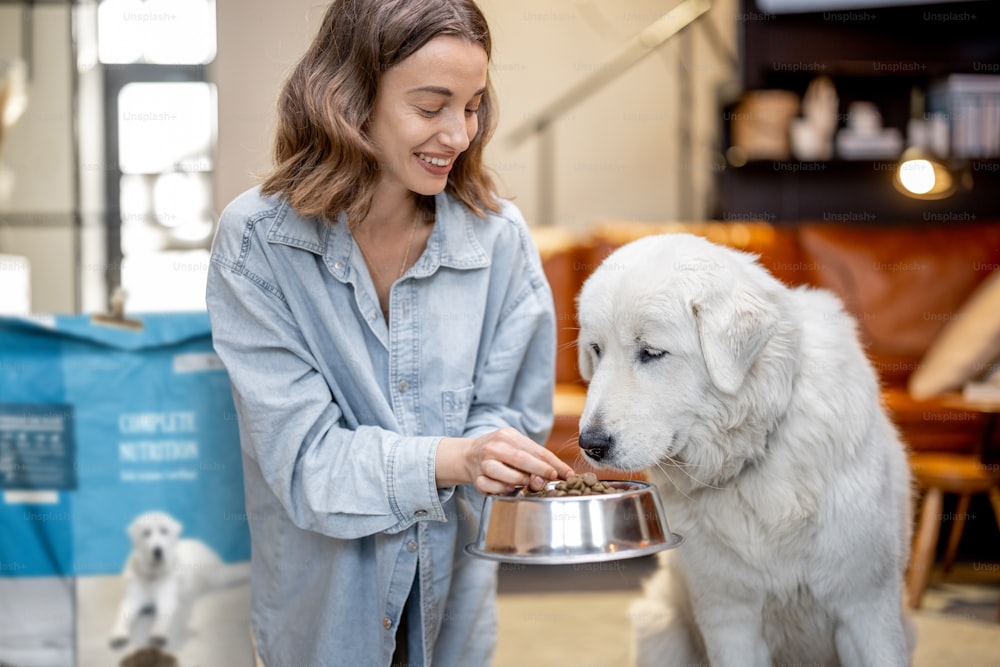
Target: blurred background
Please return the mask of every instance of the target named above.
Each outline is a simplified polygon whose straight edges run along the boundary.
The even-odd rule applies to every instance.
[[[61,2],[0,2],[0,60],[4,65],[11,106],[0,156],[0,252],[28,258],[31,309],[42,312],[89,312],[104,308],[114,287],[127,288],[131,308],[142,311],[201,307],[205,255],[218,211],[268,169],[274,104],[281,82],[312,36],[326,4],[309,1],[120,0]],[[553,121],[544,139],[551,147],[548,164],[560,164],[557,173],[539,175],[539,136],[531,135],[514,142],[509,135],[565,89],[592,74],[627,41],[665,14],[673,3],[637,0],[616,3],[549,1],[487,1],[481,4],[493,27],[496,49],[492,75],[501,103],[501,124],[488,156],[506,195],[516,198],[533,224],[580,225],[602,216],[693,219],[708,214],[719,85],[735,82],[736,1],[719,2],[703,20],[712,32],[690,32],[619,74]]]
[[[997,75],[993,2],[927,3],[910,0],[725,0],[680,3],[660,0],[483,0],[496,43],[492,75],[501,102],[500,126],[487,154],[505,195],[516,199],[533,225],[582,230],[597,220],[796,219],[830,212],[821,194],[815,208],[792,207],[782,184],[812,192],[858,195],[873,179],[872,160],[896,160],[910,143],[926,144],[932,123],[913,125],[930,107],[923,97],[954,73]],[[282,80],[313,35],[326,3],[301,0],[274,3],[261,0],[5,0],[0,3],[0,50],[5,106],[0,159],[0,251],[7,256],[5,310],[25,309],[24,284],[35,312],[90,312],[105,308],[115,287],[125,287],[134,311],[203,308],[202,289],[207,251],[218,212],[268,168],[274,104]],[[838,151],[805,121],[820,127],[831,122],[836,130],[872,129],[866,136],[844,136]],[[981,124],[995,129],[996,84],[975,83],[993,101]],[[988,137],[988,149],[971,157],[996,158],[996,139]],[[977,175],[989,179],[998,163],[990,161]]]
[[[1000,433],[1000,175],[1000,3],[990,0],[478,0],[492,27],[495,48],[491,76],[499,97],[499,126],[486,154],[502,194],[519,204],[534,232],[556,300],[561,350],[557,364],[556,427],[548,445],[580,467],[575,438],[585,387],[574,364],[575,293],[586,277],[615,246],[649,233],[689,231],[760,255],[764,265],[787,283],[829,288],[842,297],[884,386],[883,399],[911,451],[921,496],[914,519],[922,554],[907,583],[912,607],[923,606],[927,640],[917,665],[999,664],[997,610],[1000,563]],[[327,3],[306,0],[0,0],[0,315],[80,315],[123,307],[131,313],[202,313],[212,235],[223,207],[268,171],[275,105],[282,82],[317,30]],[[607,603],[617,619],[603,625],[589,664],[622,664],[627,604],[653,564],[635,561],[609,571],[588,571],[580,600],[581,572],[504,568],[500,665],[553,649],[552,636],[578,637],[584,618],[568,615],[558,628],[539,625],[569,610]],[[0,376],[9,377],[0,407],[20,391],[23,366],[0,347]],[[525,591],[557,596],[524,600]],[[231,482],[240,482],[236,465],[227,469]],[[215,411],[230,431],[233,416]]]

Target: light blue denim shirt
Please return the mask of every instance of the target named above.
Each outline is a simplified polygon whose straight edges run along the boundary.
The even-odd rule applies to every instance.
[[[213,246],[207,293],[214,344],[231,377],[241,437],[247,510],[252,540],[252,618],[261,656],[267,667],[384,666],[390,662],[401,611],[414,582],[419,594],[420,622],[410,622],[411,664],[468,667],[490,663],[496,638],[496,563],[468,556],[463,548],[476,538],[483,498],[471,485],[439,489],[435,485],[435,451],[441,436],[474,436],[510,425],[542,444],[551,427],[556,325],[551,294],[521,212],[506,201],[500,214],[480,218],[448,194],[436,196],[436,222],[422,256],[391,288],[389,325],[384,321],[370,276],[343,217],[334,225],[301,216],[280,199],[264,198],[255,188],[238,197],[224,210]]]

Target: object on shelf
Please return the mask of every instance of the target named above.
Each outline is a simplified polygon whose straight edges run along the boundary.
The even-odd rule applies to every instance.
[[[950,156],[958,158],[991,158],[1000,156],[1000,75],[978,74],[953,74],[933,85],[928,94],[928,112],[950,120]]]
[[[881,114],[876,105],[870,102],[854,102],[848,107],[847,127],[837,133],[836,142],[838,155],[845,159],[896,159],[903,152],[903,138],[901,132],[896,128],[883,127]]]
[[[746,93],[731,114],[732,152],[738,156],[737,161],[758,160],[786,160],[790,157],[789,136],[789,124],[799,110],[799,98],[794,92],[781,90],[760,90]]]
[[[833,156],[833,137],[837,123],[838,96],[832,80],[823,75],[810,82],[802,102],[802,117],[793,120],[790,129],[790,138],[793,157],[799,160],[806,161],[830,160]]]
[[[908,120],[906,141],[907,147],[917,147],[939,157],[946,157],[949,153],[949,138],[950,128],[946,117],[939,113],[926,113],[921,117],[914,117]]]

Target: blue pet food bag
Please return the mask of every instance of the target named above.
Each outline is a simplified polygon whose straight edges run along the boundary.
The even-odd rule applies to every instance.
[[[240,447],[228,375],[213,350],[207,312],[131,315],[142,326],[133,329],[97,323],[87,316],[0,317],[0,662],[23,666],[64,666],[115,665],[155,640],[181,664],[253,664],[249,643],[249,535],[244,507]],[[164,576],[222,582],[183,600],[166,636],[154,637],[157,603],[146,604],[132,582],[138,575],[125,567],[141,558],[154,559],[146,569]],[[155,523],[130,530],[139,517],[153,513],[171,519],[174,535]],[[118,615],[127,613],[127,638],[111,642]],[[183,548],[196,547],[199,562],[185,560]]]

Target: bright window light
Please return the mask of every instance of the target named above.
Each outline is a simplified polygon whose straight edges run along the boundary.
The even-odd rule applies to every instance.
[[[158,223],[169,228],[178,228],[202,221],[208,217],[210,201],[210,184],[206,176],[196,173],[173,172],[160,175],[155,182],[153,189],[153,205],[155,218]]]
[[[129,174],[120,177],[120,210],[122,225],[126,227],[147,224],[152,221],[152,205],[149,187],[146,176]]]
[[[108,64],[123,64],[141,62],[160,64],[208,64],[216,56],[216,13],[214,0],[102,0],[98,9],[98,54],[100,62]]]
[[[129,17],[142,11],[143,3],[139,0],[105,0],[98,6],[98,57],[100,62],[121,64],[139,62],[143,56],[144,33],[140,28],[140,24],[134,21],[130,21]]]
[[[167,83],[133,83],[125,85],[119,93],[118,110],[119,168],[125,174],[152,173],[171,171],[212,171],[211,155],[216,133],[216,104],[215,89],[212,84],[200,82],[171,82]]]
[[[128,294],[128,309],[136,312],[197,311],[205,309],[205,293],[210,255],[208,250],[156,252],[139,256],[125,257],[122,264],[122,284]]]

